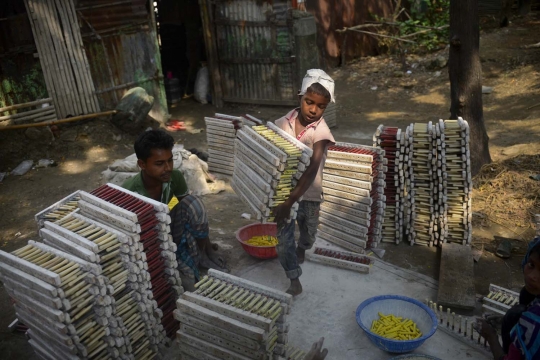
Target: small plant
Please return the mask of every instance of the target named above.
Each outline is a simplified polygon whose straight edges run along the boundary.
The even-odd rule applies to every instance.
[[[411,11],[411,18],[401,22],[399,28],[399,36],[401,37],[415,33],[424,30],[429,30],[428,28],[438,28],[449,25],[449,12],[450,0],[420,0],[416,2],[416,6],[412,6]],[[449,30],[449,26],[442,29],[433,29],[417,35],[413,39],[418,43],[412,46],[411,51],[423,49],[430,51],[438,48],[443,44],[448,43]]]
[[[398,38],[410,40],[414,42],[406,42],[391,38],[379,38],[378,43],[381,48],[385,48],[390,51],[409,52],[433,51],[444,46],[448,43],[449,31],[449,10],[450,0],[417,0],[412,2],[411,9],[411,15],[399,15],[402,20],[388,19],[382,18],[372,14],[376,21],[385,24],[393,26],[385,26],[383,30],[379,30],[379,33],[392,36]],[[395,12],[402,14],[405,10]]]

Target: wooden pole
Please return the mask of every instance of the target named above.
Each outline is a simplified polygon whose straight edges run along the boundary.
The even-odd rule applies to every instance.
[[[74,37],[70,23],[70,20],[67,16],[65,7],[66,3],[65,1],[55,0],[51,0],[56,3],[56,7],[58,11],[59,18],[62,24],[63,36],[67,54],[67,62],[71,65],[69,69],[65,69],[73,75],[73,86],[79,94],[81,110],[84,115],[92,112],[89,108],[89,99],[82,81],[84,76],[81,72],[79,64],[75,55]]]
[[[58,24],[60,20],[57,14],[56,8],[54,5],[53,0],[40,1],[41,8],[44,13],[44,18],[46,25],[47,36],[52,40],[53,46],[54,57],[57,61],[62,83],[60,83],[60,87],[62,88],[67,101],[66,106],[66,114],[76,115],[82,113],[82,109],[80,105],[80,101],[78,97],[78,93],[73,89],[74,81],[72,72],[70,71],[66,60],[67,56],[63,37],[60,31]]]
[[[212,21],[213,17],[211,13],[212,6],[209,0],[199,0],[199,4],[201,13],[201,17],[203,25],[203,32],[205,40],[209,69],[212,76],[213,92],[213,102],[216,107],[219,108],[223,107],[223,96],[221,84],[221,77],[219,69],[219,65],[217,51],[217,45],[215,39],[215,32],[213,28],[213,23]]]
[[[108,72],[109,78],[110,76],[111,87],[113,88],[116,86],[111,68],[108,54],[107,49],[102,37],[97,33],[95,29],[91,24],[83,15],[80,11],[77,11],[77,12],[81,19],[85,22],[92,32],[101,43],[103,50]],[[116,92],[114,92],[113,94],[116,104],[118,101],[118,97]]]
[[[48,94],[54,101],[57,106],[59,102],[52,78],[52,69],[48,68],[49,63],[48,58],[46,54],[46,48],[45,44],[41,41],[41,32],[37,15],[35,14],[33,5],[32,0],[26,0],[24,1],[29,19],[30,24],[32,29],[34,40],[39,56],[40,63],[43,70],[45,81],[46,86]],[[57,107],[57,117],[59,115]]]
[[[56,120],[39,123],[15,125],[13,126],[0,127],[0,131],[10,130],[21,129],[32,127],[40,127],[60,124],[83,120],[88,119],[96,118],[96,117],[112,115],[116,114],[117,112],[116,110],[107,111],[98,113],[77,116],[65,119]]]
[[[23,118],[27,116],[41,113],[48,112],[55,109],[55,107],[53,106],[48,106],[48,107],[36,109],[24,112],[11,115],[2,116],[0,117],[0,121],[14,120],[17,119]]]
[[[54,89],[55,95],[51,96],[54,98],[58,117],[65,117],[67,114],[66,109],[68,109],[68,100],[62,87],[62,83],[66,81],[61,78],[62,73],[59,69],[59,65],[56,60],[56,56],[54,52],[54,45],[52,41],[46,20],[47,15],[44,12],[45,4],[35,0],[27,0],[31,5],[38,35],[37,42],[41,43],[40,60],[42,57],[45,61],[45,66],[41,65],[45,73],[50,73],[50,81],[51,85]]]
[[[36,100],[36,101],[19,104],[7,106],[7,107],[0,108],[0,112],[4,112],[8,111],[15,110],[22,108],[35,106],[40,105],[46,103],[52,103],[54,99],[50,98],[45,98],[47,99]]]
[[[49,111],[39,113],[37,114],[27,116],[20,118],[14,119],[11,121],[15,122],[19,122],[33,120],[35,121],[33,122],[40,121],[41,118],[45,117],[49,117],[52,115],[56,116],[54,106],[47,110]]]

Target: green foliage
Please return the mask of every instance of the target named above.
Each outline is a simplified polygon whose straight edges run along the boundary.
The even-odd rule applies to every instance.
[[[39,62],[35,62],[32,66],[26,66],[19,70],[17,66],[12,60],[4,60],[0,65],[3,73],[3,77],[0,81],[0,107],[15,104],[33,101],[37,99],[47,97],[47,92],[43,75]]]
[[[400,22],[399,33],[400,37],[418,32],[424,30],[428,30],[421,27],[429,27],[438,28],[449,24],[449,12],[450,0],[417,0],[411,7],[411,19]],[[411,47],[410,51],[424,50],[431,51],[447,44],[449,35],[449,27],[439,30],[431,30],[410,38],[418,43],[416,44],[407,44],[406,47]]]
[[[397,27],[391,26],[383,29],[379,28],[379,33],[414,41],[414,43],[400,41],[390,38],[378,38],[378,46],[391,52],[398,51],[416,52],[431,51],[444,47],[448,43],[449,31],[449,12],[450,0],[411,0],[410,16],[403,8],[397,11],[400,15],[398,20],[384,18],[371,14],[376,21],[384,24],[390,22],[393,26],[397,23]],[[446,27],[442,29],[437,29],[444,26]]]

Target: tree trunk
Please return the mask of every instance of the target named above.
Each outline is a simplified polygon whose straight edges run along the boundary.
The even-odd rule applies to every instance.
[[[488,144],[489,138],[486,131],[483,115],[481,69],[479,46],[479,25],[478,0],[450,0],[450,39],[449,66],[449,73],[451,88],[451,120],[460,117],[468,121],[470,129],[470,154],[472,175],[477,174],[483,165],[491,162]]]

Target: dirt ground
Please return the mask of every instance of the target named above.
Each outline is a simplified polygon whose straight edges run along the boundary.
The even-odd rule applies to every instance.
[[[0,172],[10,171],[23,160],[55,159],[59,166],[32,170],[23,176],[9,176],[0,183],[0,249],[11,252],[37,236],[34,214],[77,189],[91,190],[100,185],[100,175],[113,160],[131,155],[134,136],[122,133],[109,123],[107,118],[60,128],[56,139],[52,141],[52,134],[46,130],[31,134],[37,140],[31,140],[21,131],[0,133]],[[361,59],[329,72],[335,78],[338,113],[338,127],[332,130],[337,140],[371,145],[372,135],[379,124],[404,128],[412,122],[424,122],[449,116],[449,85],[447,67],[433,67],[434,59],[445,54],[444,50],[438,53],[421,56],[413,55],[407,57],[407,74],[395,58],[384,56]],[[509,160],[521,154],[538,155],[540,148],[540,49],[521,49],[520,46],[540,42],[540,14],[524,19],[517,19],[507,28],[482,31],[481,51],[484,85],[494,88],[492,93],[483,95],[485,120],[490,140],[490,152],[494,161]],[[476,293],[485,294],[490,283],[517,290],[523,285],[519,265],[532,231],[530,224],[517,228],[512,218],[507,221],[497,224],[485,220],[475,227],[473,247],[484,250],[479,262],[475,266]],[[251,222],[239,216],[247,210],[229,187],[226,192],[203,197],[210,217],[211,238],[224,249],[233,273],[258,261],[245,253],[234,238],[238,228]],[[384,260],[438,279],[440,249],[402,244],[382,244],[386,252]],[[172,134],[178,143],[188,148],[207,149],[203,117],[217,112],[214,107],[188,100],[171,109],[172,116],[188,123],[188,131]],[[4,359],[34,358],[22,334],[9,332],[6,327],[14,320],[14,311],[3,288],[0,292],[0,353]],[[287,112],[289,108],[228,105],[218,112],[235,115],[248,113],[265,120],[273,120]],[[493,255],[500,237],[513,239],[514,255],[507,261]],[[527,211],[539,211],[538,206]],[[478,210],[473,199],[473,210]]]

